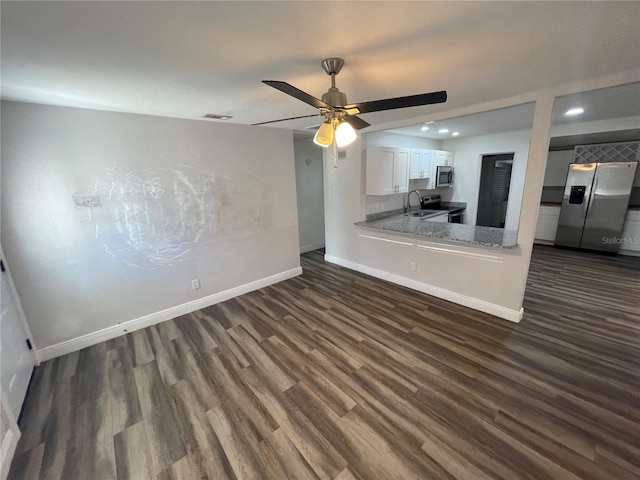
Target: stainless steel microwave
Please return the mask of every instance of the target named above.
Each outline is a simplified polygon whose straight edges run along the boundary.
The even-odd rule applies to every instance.
[[[453,166],[436,166],[436,178],[435,180],[436,184],[436,188],[441,187],[451,187],[453,184]]]

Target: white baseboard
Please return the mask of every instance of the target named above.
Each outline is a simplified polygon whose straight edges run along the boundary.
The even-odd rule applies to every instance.
[[[378,278],[413,289],[458,304],[517,323],[522,319],[524,313],[524,309],[517,310],[509,309],[505,307],[482,300],[411,279],[395,274],[363,265],[337,257],[325,254],[324,259],[329,262]]]
[[[534,244],[539,244],[543,245],[554,246],[554,241],[542,239],[534,239]]]
[[[162,322],[235,297],[285,280],[302,274],[302,267],[292,269],[220,292],[189,302],[109,327],[37,350],[36,354],[39,361],[44,361],[61,356],[134,331]]]
[[[325,243],[319,243],[315,244],[312,244],[300,247],[300,254],[306,253],[312,251],[325,247]]]

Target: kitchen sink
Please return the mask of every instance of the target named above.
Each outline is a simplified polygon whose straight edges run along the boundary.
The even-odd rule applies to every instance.
[[[438,210],[420,210],[412,212],[402,214],[406,216],[418,217],[422,217],[429,216],[440,213],[444,213],[442,211]]]

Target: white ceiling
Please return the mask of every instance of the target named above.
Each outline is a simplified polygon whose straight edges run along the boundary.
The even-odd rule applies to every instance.
[[[552,126],[582,123],[632,117],[640,117],[640,83],[636,82],[608,88],[594,90],[558,97],[553,104]],[[535,104],[529,103],[520,105],[443,120],[427,124],[423,122],[410,126],[388,130],[389,132],[439,140],[451,138],[454,132],[459,132],[458,138],[531,129],[533,121]],[[584,108],[584,113],[577,116],[566,116],[567,109],[578,107]],[[447,129],[448,133],[439,133],[440,129]],[[421,129],[427,127],[426,131]]]
[[[352,103],[447,89],[450,98],[446,104],[366,114],[361,117],[375,125],[520,95],[550,86],[637,70],[638,65],[640,2],[195,2],[1,2],[2,99],[197,119],[206,112],[234,115],[231,122],[244,124],[313,113],[315,109],[260,83],[262,79],[283,80],[318,97],[329,87],[329,79],[320,68],[320,61],[327,56],[342,56],[346,63],[336,82]],[[318,121],[313,118],[279,123],[274,126],[301,129]]]
[[[388,132],[432,139],[442,140],[451,138],[454,131],[459,133],[458,138],[526,130],[532,128],[535,106],[534,102],[470,115],[443,120],[428,124],[422,123],[415,125],[389,130]],[[438,133],[442,129],[447,129],[448,133]],[[423,126],[428,127],[426,131],[421,130]]]

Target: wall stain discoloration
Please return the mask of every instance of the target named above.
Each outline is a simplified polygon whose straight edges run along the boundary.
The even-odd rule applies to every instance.
[[[148,168],[120,173],[116,165],[106,170],[104,175],[95,182],[93,195],[101,200],[100,205],[90,210],[89,223],[96,226],[91,231],[91,235],[102,243],[106,253],[132,266],[147,269],[195,258],[194,244],[203,244],[224,238],[253,233],[268,227],[262,206],[263,194],[253,173],[245,172],[246,183],[233,182],[223,175],[217,175],[202,169],[186,166],[178,168]]]

